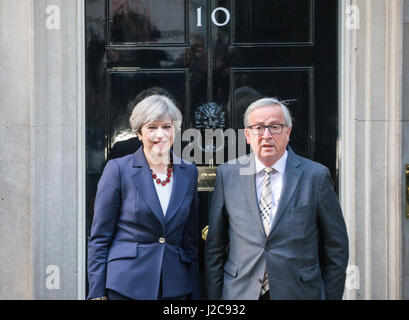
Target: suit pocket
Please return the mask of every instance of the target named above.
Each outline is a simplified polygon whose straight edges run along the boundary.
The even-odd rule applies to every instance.
[[[238,271],[238,267],[229,260],[227,260],[224,266],[224,271],[231,276],[235,278],[236,276],[237,278]]]
[[[192,263],[192,262],[186,255],[183,249],[181,248],[177,249],[179,250],[179,256],[181,261],[187,263]]]
[[[293,207],[291,210],[291,214],[295,216],[298,215],[307,214],[312,211],[313,211],[313,206],[311,205],[305,205],[307,206]]]
[[[295,207],[294,207],[285,213],[282,219],[283,223],[299,224],[304,224],[308,222],[311,216],[312,218],[314,211],[314,206],[310,205]]]
[[[138,244],[122,244],[120,245],[112,246],[109,252],[107,262],[120,259],[133,258],[137,257],[138,251]]]
[[[314,265],[314,266],[303,268],[299,270],[301,280],[304,282],[306,282],[312,280],[316,278],[321,275],[321,270],[319,265]]]

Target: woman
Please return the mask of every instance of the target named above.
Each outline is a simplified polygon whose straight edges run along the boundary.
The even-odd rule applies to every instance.
[[[93,221],[89,243],[88,256],[89,299],[141,299],[145,300],[166,299],[199,299],[198,276],[198,237],[197,168],[172,154],[171,150],[176,130],[180,129],[182,117],[180,112],[173,102],[165,96],[154,94],[140,101],[135,107],[130,118],[131,127],[143,144],[134,154],[108,161],[98,184]]]

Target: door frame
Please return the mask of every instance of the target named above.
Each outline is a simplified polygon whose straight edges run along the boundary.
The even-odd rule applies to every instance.
[[[77,200],[78,207],[77,226],[77,300],[84,300],[86,297],[86,213],[86,124],[86,116],[85,101],[86,103],[85,60],[86,55],[85,46],[85,0],[77,0],[77,61],[78,61],[77,68],[77,88],[78,92],[77,111],[77,173],[78,177]]]
[[[339,181],[339,198],[348,230],[349,242],[349,265],[356,265],[356,250],[355,245],[350,245],[355,243],[355,221],[353,212],[355,211],[355,158],[355,123],[349,119],[354,119],[354,105],[353,98],[355,95],[354,88],[351,84],[351,70],[356,67],[350,64],[354,62],[351,56],[351,49],[352,37],[356,34],[346,29],[346,16],[347,8],[352,5],[352,0],[339,0],[338,3],[338,49],[339,73],[338,77],[339,81],[339,104],[338,115],[339,135],[337,145],[337,154]],[[345,300],[356,300],[356,290],[346,290],[344,296]]]

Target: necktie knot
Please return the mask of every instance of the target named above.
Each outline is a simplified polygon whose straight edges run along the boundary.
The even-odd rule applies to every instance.
[[[275,170],[276,169],[269,167],[267,167],[264,169],[265,173],[270,174],[274,172]]]

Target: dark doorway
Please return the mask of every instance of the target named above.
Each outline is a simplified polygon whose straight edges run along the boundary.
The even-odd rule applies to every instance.
[[[86,80],[87,232],[89,232],[93,216],[93,203],[97,184],[105,163],[110,158],[134,152],[139,145],[130,133],[128,119],[138,93],[148,88],[159,87],[170,93],[177,102],[184,116],[183,129],[194,128],[198,126],[195,114],[199,107],[212,102],[223,112],[224,129],[232,128],[236,130],[243,128],[243,115],[245,108],[259,97],[268,96],[286,100],[295,120],[290,145],[297,153],[328,166],[335,181],[337,181],[338,95],[338,50],[337,46],[338,4],[335,0],[110,0],[86,0]],[[198,236],[207,224],[207,211],[212,191],[202,191],[200,195],[200,228]],[[201,268],[202,272],[204,240],[201,239]]]

